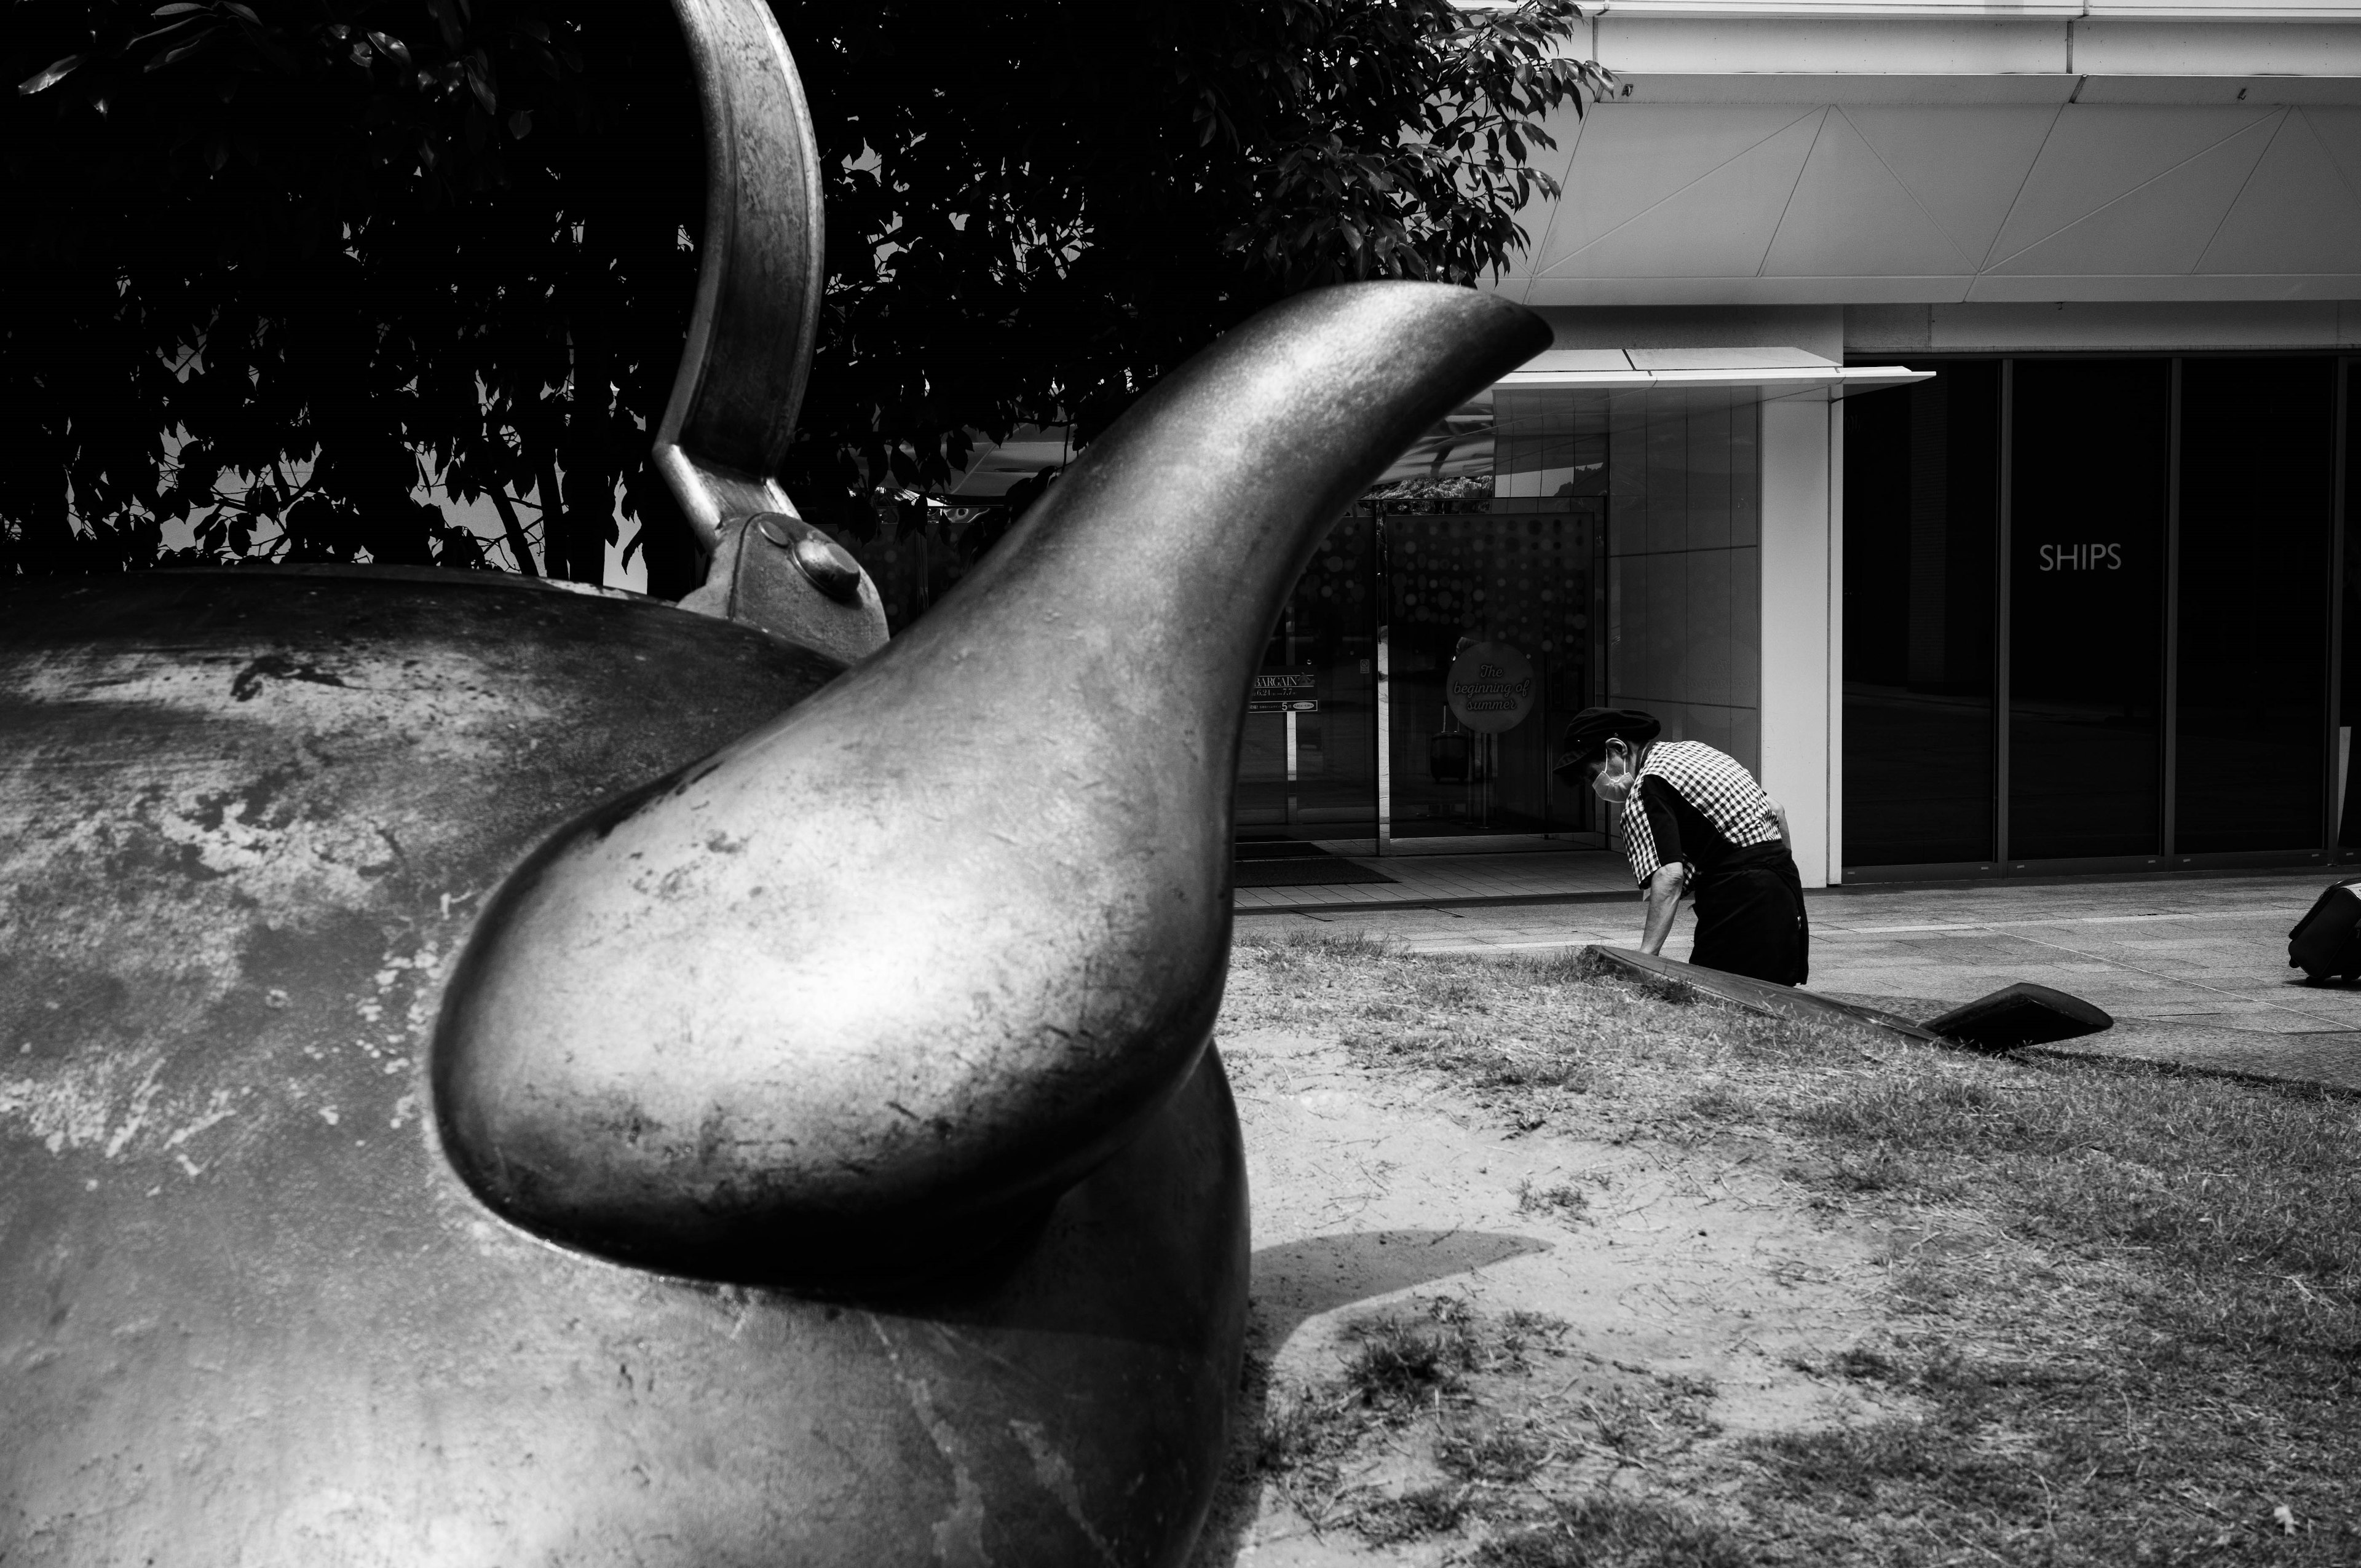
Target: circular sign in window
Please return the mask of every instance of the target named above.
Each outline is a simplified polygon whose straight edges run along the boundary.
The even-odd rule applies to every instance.
[[[1537,698],[1537,681],[1531,663],[1510,644],[1490,641],[1473,643],[1456,656],[1446,676],[1446,699],[1451,711],[1467,729],[1481,733],[1500,733],[1513,729],[1530,715]]]

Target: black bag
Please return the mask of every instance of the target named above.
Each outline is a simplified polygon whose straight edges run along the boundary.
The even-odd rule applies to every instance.
[[[1438,783],[1470,783],[1474,778],[1471,738],[1468,734],[1445,730],[1430,738],[1430,776]]]
[[[2301,968],[2310,982],[2316,983],[2334,974],[2348,980],[2361,979],[2361,878],[2332,884],[2321,894],[2309,912],[2289,934],[2290,967]]]

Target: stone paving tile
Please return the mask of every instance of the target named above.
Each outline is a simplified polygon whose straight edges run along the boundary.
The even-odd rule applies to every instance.
[[[2361,1091],[2361,1034],[2257,1035],[2246,1032],[2171,1025],[2151,1020],[2135,1019],[2121,1022],[2114,1030],[2050,1048],[2059,1054],[2094,1058],[2156,1061],[2247,1077],[2325,1085]]]

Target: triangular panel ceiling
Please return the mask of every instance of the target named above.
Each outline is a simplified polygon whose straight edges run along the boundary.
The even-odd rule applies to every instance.
[[[2281,111],[2243,130],[2016,254],[2004,256],[1986,270],[2002,275],[2180,275],[2191,271],[2270,141]]]
[[[1974,271],[1974,261],[1960,250],[1838,108],[1830,113],[1808,157],[1762,268],[1765,277],[1873,276],[1964,276]]]
[[[2335,163],[2348,190],[2361,197],[2361,108],[2312,106],[2300,110]]]
[[[1795,126],[1816,126],[1824,111],[1788,105],[1683,107],[1629,106],[1594,109],[1565,185],[1560,213],[1533,263],[1535,273],[1549,272],[1557,263]]]
[[[2361,273],[2361,209],[2301,109],[2290,113],[2196,267],[2199,272],[2244,274]]]
[[[1512,255],[1503,280],[1512,280],[1531,274],[1538,258],[1549,250],[1555,229],[1569,217],[1565,201],[1546,195],[1536,187],[1519,209],[1515,218],[1527,234],[1528,247]],[[1580,115],[1563,104],[1544,117],[1543,126],[1556,143],[1554,150],[1529,144],[1532,163],[1555,178],[1562,189],[1572,186],[1574,161],[1579,155],[1583,134],[1597,122],[1597,115]]]
[[[1826,115],[1817,110],[1758,143],[1544,270],[1555,277],[1751,277],[1757,272]]]
[[[1988,265],[2020,252],[2274,114],[2272,110],[2069,104],[2063,108],[1989,256]]]
[[[1924,105],[1848,106],[1845,113],[1862,137],[1959,247],[1971,268],[1982,266],[2059,114],[2056,104],[2015,104],[1997,106]]]

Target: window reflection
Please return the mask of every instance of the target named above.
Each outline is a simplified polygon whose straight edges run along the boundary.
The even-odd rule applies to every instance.
[[[1849,400],[1845,404],[1844,839],[1848,860],[1860,866],[1991,861],[1993,857],[1995,768],[1993,715],[2000,367],[1989,361],[1941,363],[1934,381]]]
[[[2301,849],[2321,843],[2328,774],[2324,725],[2331,511],[2334,496],[2334,366],[2324,360],[2188,360],[2183,368],[2175,855]]]

